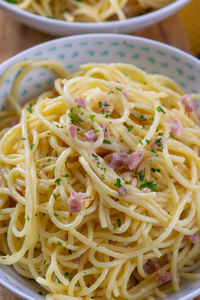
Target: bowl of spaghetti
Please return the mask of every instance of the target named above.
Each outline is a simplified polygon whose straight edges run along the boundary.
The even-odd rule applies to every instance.
[[[98,34],[71,37],[54,40],[28,49],[0,65],[0,177],[0,283],[24,299],[33,300],[101,299],[136,299],[140,300],[160,298],[189,300],[200,294],[199,279],[200,252],[199,185],[200,170],[199,117],[198,113],[200,61],[177,49],[146,39],[123,35]]]
[[[122,0],[116,1],[104,0],[100,1],[96,0],[84,0],[86,1],[70,0],[66,1],[60,0],[45,1],[27,0],[0,0],[0,7],[12,15],[14,18],[23,23],[38,30],[55,35],[68,35],[88,33],[127,33],[142,29],[166,18],[174,13],[191,1],[189,0]]]

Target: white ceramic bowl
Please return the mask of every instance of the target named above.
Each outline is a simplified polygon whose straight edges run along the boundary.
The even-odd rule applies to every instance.
[[[189,55],[179,50],[157,42],[146,39],[124,35],[107,34],[91,34],[58,39],[36,46],[17,55],[0,65],[0,75],[11,65],[22,60],[48,58],[53,59],[61,63],[62,65],[67,67],[70,72],[77,71],[80,65],[89,62],[102,62],[106,63],[113,62],[118,62],[134,64],[152,73],[161,73],[172,77],[189,93],[195,93],[200,92],[200,61]],[[37,295],[41,288],[32,281],[25,280],[14,271],[12,267],[7,267],[0,265],[0,283],[13,292],[25,299],[32,300],[44,300],[44,296]],[[23,102],[40,93],[51,86],[54,78],[54,76],[50,70],[40,68],[31,72],[24,80],[19,93],[20,101]],[[177,300],[175,299],[187,300],[191,299],[200,294],[200,281],[188,280],[182,283],[180,291],[169,296],[164,300]],[[13,76],[9,76],[0,88],[0,107],[2,107],[11,87]]]
[[[64,35],[70,35],[88,33],[129,33],[147,27],[168,17],[174,13],[179,10],[185,5],[192,0],[178,0],[162,8],[150,13],[144,14],[144,15],[122,21],[118,21],[97,23],[91,23],[69,22],[47,18],[36,15],[19,9],[3,0],[0,0],[0,7],[6,11],[17,20],[22,23],[27,25],[40,31],[55,35],[63,36]]]

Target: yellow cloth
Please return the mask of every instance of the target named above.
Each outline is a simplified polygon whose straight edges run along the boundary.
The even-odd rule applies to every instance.
[[[189,4],[180,11],[180,15],[183,22],[183,25],[187,35],[193,55],[198,56],[200,56],[200,0],[192,0]]]

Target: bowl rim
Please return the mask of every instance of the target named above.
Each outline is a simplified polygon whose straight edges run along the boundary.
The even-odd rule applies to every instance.
[[[11,66],[14,60],[15,62],[21,55],[25,55],[30,51],[37,49],[35,48],[41,47],[48,46],[57,42],[61,42],[66,40],[66,42],[69,40],[75,40],[81,38],[86,38],[90,39],[99,36],[100,38],[105,37],[113,38],[118,39],[123,39],[133,41],[145,42],[155,46],[169,50],[170,52],[174,52],[182,56],[183,56],[197,64],[200,65],[200,60],[192,55],[174,46],[169,45],[162,42],[156,41],[149,38],[142,37],[136,36],[132,36],[127,34],[107,33],[88,33],[86,34],[82,34],[64,37],[60,37],[53,39],[52,40],[43,42],[28,48],[8,58],[0,64],[0,75],[1,73],[1,69],[4,69],[6,65]]]
[[[172,46],[170,46],[161,42],[155,41],[150,39],[122,34],[101,33],[99,34],[84,34],[72,36],[58,38],[50,41],[44,42],[29,48],[9,58],[0,64],[0,75],[2,71],[4,71],[15,62],[19,60],[21,56],[25,56],[31,51],[41,47],[49,46],[49,45],[66,41],[80,39],[90,39],[98,37],[105,38],[105,37],[109,38],[113,38],[117,40],[123,40],[142,43],[146,43],[162,49],[168,50],[170,53],[177,54],[187,59],[200,66],[200,60],[185,52],[184,51]],[[24,299],[29,300],[35,300],[33,297],[28,295],[24,292],[16,288],[5,281],[0,277],[0,285],[1,285],[16,295]],[[181,300],[187,300],[193,298],[199,294],[200,288],[194,291],[190,292],[186,295],[181,298]],[[41,295],[41,300],[44,299]],[[4,272],[4,270],[1,271]]]
[[[0,7],[5,8],[5,9],[23,17],[46,24],[52,24],[58,26],[58,27],[79,29],[80,27],[84,30],[90,30],[87,28],[94,27],[99,30],[110,29],[117,25],[122,27],[129,24],[134,25],[138,23],[146,21],[147,22],[151,20],[152,18],[159,17],[165,14],[169,15],[171,12],[176,11],[191,1],[192,0],[177,0],[165,6],[154,11],[143,15],[130,18],[123,20],[103,22],[96,23],[90,22],[72,22],[45,17],[38,15],[32,13],[21,9],[3,0],[0,0]]]

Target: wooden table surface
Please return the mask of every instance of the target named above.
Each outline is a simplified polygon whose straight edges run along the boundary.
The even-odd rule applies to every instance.
[[[15,54],[21,51],[39,43],[56,38],[50,35],[44,34],[29,28],[26,26],[22,25],[10,17],[4,12],[0,11],[0,63],[4,61]],[[180,15],[176,14],[169,18],[164,21],[157,24],[141,31],[134,33],[139,36],[145,37],[166,43],[181,49],[189,53],[191,53],[190,47],[183,29],[181,21],[179,16]],[[15,300],[19,299],[11,293],[2,287],[0,287],[0,300]]]

